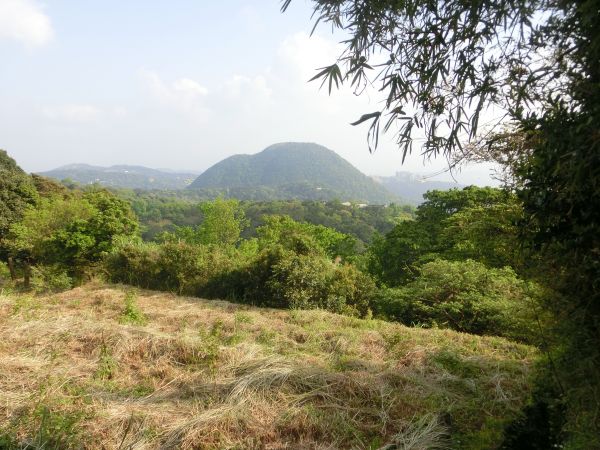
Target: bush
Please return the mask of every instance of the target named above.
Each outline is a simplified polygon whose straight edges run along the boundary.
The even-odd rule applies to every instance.
[[[535,313],[539,291],[537,286],[519,279],[511,268],[506,267],[501,269],[491,269],[480,263],[470,260],[454,262],[439,259],[422,266],[418,277],[412,282],[400,288],[380,290],[374,302],[377,313],[390,319],[399,321],[408,325],[437,326],[480,335],[499,335],[530,342],[535,334],[536,317]]]
[[[339,309],[339,305],[329,304],[328,287],[334,269],[330,261],[316,255],[305,255],[288,252],[282,252],[271,268],[272,275],[265,285],[270,292],[270,298],[283,307],[294,309],[302,309],[321,308],[335,311]]]
[[[317,253],[299,254],[278,246],[273,246],[263,251],[255,260],[239,277],[239,281],[245,302],[261,306],[295,309],[308,309],[319,308],[334,312],[358,316],[365,316],[369,314],[370,299],[375,289],[375,285],[372,279],[351,265],[341,265],[331,262],[327,257]]]
[[[149,289],[165,290],[187,295],[204,296],[210,298],[221,298],[234,299],[237,293],[234,283],[230,285],[233,277],[229,275],[242,265],[251,255],[229,246],[195,245],[182,242],[167,241],[161,244],[130,241],[118,245],[106,260],[105,265],[112,281],[125,283]]]
[[[159,247],[158,262],[159,273],[158,274],[161,284],[168,290],[177,292],[180,294],[187,294],[194,295],[198,289],[199,279],[201,275],[201,262],[203,258],[203,246],[190,245],[182,242],[166,242]]]
[[[47,266],[39,265],[31,268],[31,288],[35,291],[40,293],[45,292],[55,292],[64,291],[72,288],[73,284],[73,280],[68,274],[66,269],[58,265]]]
[[[256,254],[257,246],[249,245],[238,248],[231,246],[195,245],[182,242],[167,241],[161,244],[148,244],[134,241],[120,243],[106,260],[106,267],[112,281],[121,282],[146,288],[172,291],[182,294],[225,299],[262,306],[301,309],[320,308],[339,313],[361,316],[369,315],[370,300],[375,288],[374,283],[370,277],[352,266],[333,263],[324,253],[304,245],[305,239],[298,239],[293,251],[274,244]]]
[[[120,282],[148,289],[159,289],[168,290],[168,288],[159,275],[161,271],[160,264],[160,246],[153,243],[145,243],[135,240],[129,241],[120,241],[115,247],[105,260],[105,267],[108,273],[110,280],[114,282]]]
[[[337,268],[329,285],[329,304],[334,303],[330,300],[335,297],[344,299],[344,304],[339,311],[345,314],[354,316],[367,317],[371,316],[371,306],[376,290],[375,283],[371,276],[361,271],[351,264],[346,264],[335,267]]]
[[[0,286],[1,286],[6,283],[11,279],[10,272],[7,264],[1,261],[0,262]]]

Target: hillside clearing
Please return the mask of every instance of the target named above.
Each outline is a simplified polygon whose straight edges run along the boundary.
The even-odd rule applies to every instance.
[[[201,300],[145,290],[132,295],[129,287],[94,283],[52,296],[0,295],[0,447],[67,448],[309,448],[320,449],[347,448],[369,449],[383,448],[493,448],[501,442],[503,425],[517,414],[527,399],[529,371],[537,355],[534,349],[499,338],[474,336],[450,331],[412,328],[374,320],[361,320],[319,311],[288,311],[261,309],[224,302]]]

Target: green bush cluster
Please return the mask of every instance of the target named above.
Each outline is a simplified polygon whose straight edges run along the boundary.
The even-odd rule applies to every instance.
[[[254,248],[192,244],[181,242],[144,243],[137,240],[119,244],[106,260],[106,267],[112,280],[146,288],[172,291],[181,294],[214,298],[221,298],[254,305],[283,308],[320,308],[335,312],[359,316],[368,315],[371,300],[376,285],[369,275],[363,273],[351,265],[334,262],[318,249],[307,249],[298,244],[299,249],[291,250],[279,245],[273,245],[259,251]]]
[[[476,334],[500,335],[528,342],[539,342],[539,324],[547,321],[547,315],[541,315],[540,300],[542,296],[539,286],[522,278],[526,274],[525,265],[519,254],[517,223],[522,218],[522,207],[513,194],[498,189],[471,187],[462,190],[430,191],[425,196],[425,202],[416,209],[415,220],[401,222],[385,236],[375,239],[364,259],[366,268],[376,279],[380,287],[373,301],[373,311],[383,317],[410,325],[448,328]]]
[[[471,187],[462,191],[430,192],[424,204],[417,209],[417,220],[402,222],[386,236],[376,239],[366,256],[356,255],[355,239],[328,227],[295,221],[287,216],[265,216],[253,239],[237,240],[245,219],[237,204],[216,200],[214,209],[206,208],[205,214],[214,218],[197,229],[181,229],[162,235],[161,242],[146,243],[128,238],[116,246],[105,262],[112,281],[207,298],[221,298],[259,306],[296,309],[320,308],[339,313],[365,317],[373,310],[378,316],[410,325],[443,327],[476,334],[500,335],[526,341],[534,341],[535,307],[540,295],[536,286],[521,279],[507,264],[510,259],[506,250],[514,241],[512,222],[518,215],[515,200],[498,190]],[[235,229],[235,238],[207,243],[195,237],[218,228],[219,223],[228,223],[228,228]],[[490,240],[487,246],[477,244],[478,253],[470,250],[471,244]],[[501,243],[502,251],[494,252],[494,246]],[[503,216],[497,211],[511,211]]]
[[[33,177],[31,183],[37,193],[34,203],[27,203],[19,209],[19,214],[0,234],[0,258],[6,261],[12,285],[17,285],[40,292],[69,289],[75,283],[95,275],[106,254],[110,253],[117,238],[125,236],[129,237],[138,235],[138,223],[128,204],[106,190],[92,188],[81,191],[68,191],[58,184],[40,177]]]
[[[225,287],[218,280],[228,278],[227,275],[236,269],[243,259],[243,253],[234,247],[194,244],[183,242],[148,243],[137,240],[121,241],[106,259],[106,266],[111,280],[150,289],[165,290],[187,295],[202,295],[212,297],[222,294]]]
[[[73,280],[69,275],[66,269],[60,265],[38,265],[31,268],[31,288],[36,292],[58,292],[67,290],[73,287]]]
[[[536,314],[540,293],[538,285],[520,280],[512,269],[508,267],[497,269],[487,267],[483,264],[472,260],[460,261],[451,261],[437,259],[422,266],[415,280],[403,286],[395,288],[384,288],[379,290],[374,302],[375,311],[389,319],[399,321],[408,325],[418,325],[428,327],[442,327],[475,334],[484,334],[504,336],[523,341],[530,341],[535,334]]]

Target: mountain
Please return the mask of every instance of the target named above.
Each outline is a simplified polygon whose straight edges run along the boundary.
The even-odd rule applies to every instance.
[[[197,175],[193,173],[184,173],[146,168],[141,166],[119,165],[108,167],[102,167],[83,164],[72,164],[49,171],[38,173],[44,176],[60,180],[67,179],[83,184],[91,184],[96,183],[110,187],[118,187],[134,189],[183,189],[191,183]]]
[[[271,146],[259,153],[252,155],[234,155],[214,165],[199,176],[188,188],[192,189],[219,192],[242,199],[260,200],[283,199],[306,199],[321,200],[336,199],[378,204],[384,204],[401,200],[334,152],[320,145],[309,143],[280,143]]]
[[[407,172],[397,172],[396,175],[388,177],[373,177],[373,179],[379,183],[389,191],[413,203],[418,204],[423,203],[423,194],[430,190],[447,190],[453,188],[463,188],[464,186],[457,183],[444,181],[436,181],[424,180],[421,176]]]

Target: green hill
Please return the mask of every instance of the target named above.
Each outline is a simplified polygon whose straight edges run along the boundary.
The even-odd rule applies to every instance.
[[[273,145],[255,155],[235,155],[216,164],[204,172],[190,185],[190,189],[218,191],[243,199],[261,200],[280,199],[296,199],[319,200],[336,199],[377,204],[384,204],[401,200],[334,152],[320,145],[309,143],[281,143]]]
[[[181,173],[138,166],[124,165],[117,165],[109,167],[102,167],[83,164],[72,164],[38,174],[60,180],[69,179],[81,184],[92,184],[97,183],[107,187],[116,187],[134,189],[183,189],[191,183],[197,175],[192,173]]]

